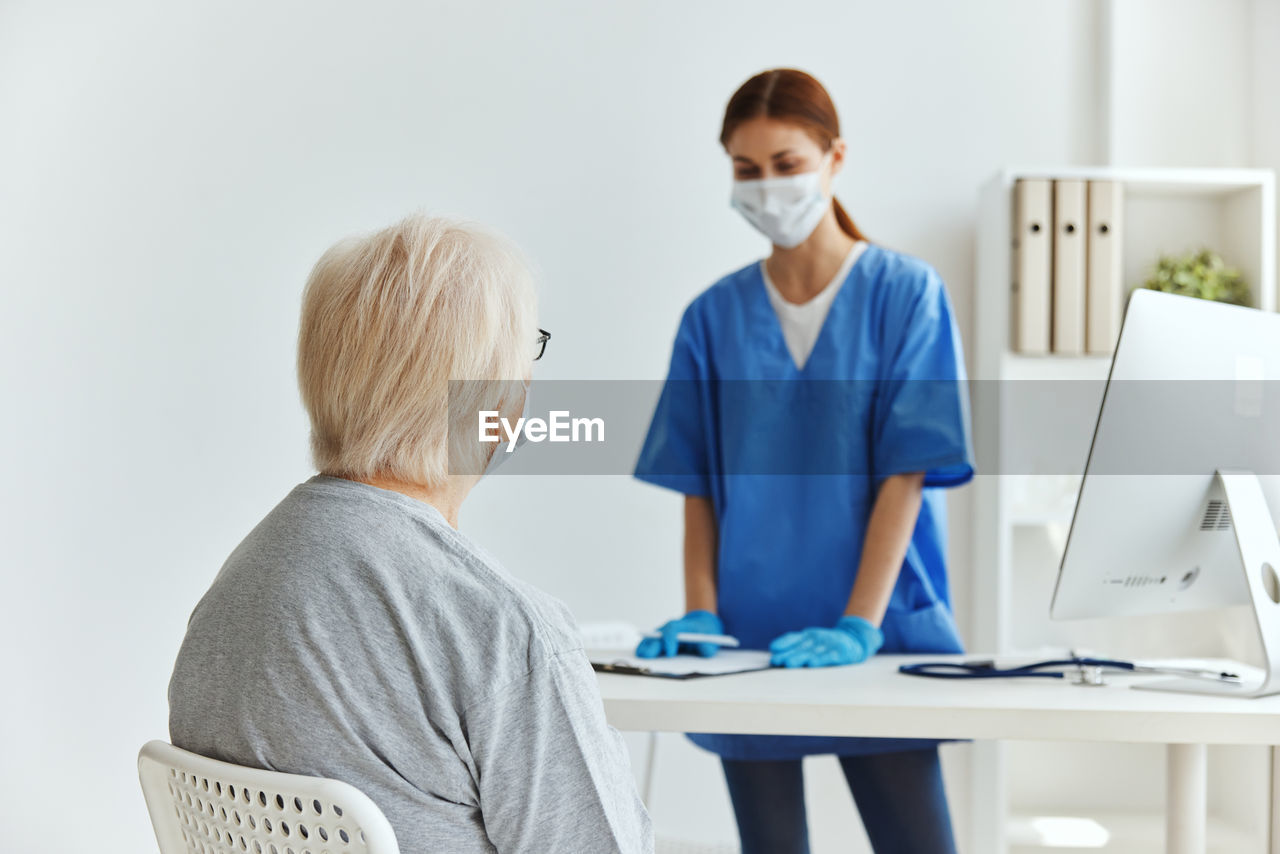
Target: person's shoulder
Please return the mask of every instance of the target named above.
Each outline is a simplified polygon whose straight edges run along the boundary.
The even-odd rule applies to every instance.
[[[389,518],[380,533],[384,539],[360,574],[365,577],[358,583],[376,588],[377,599],[391,602],[390,614],[417,650],[448,650],[448,666],[458,694],[455,700],[463,706],[486,694],[496,686],[520,679],[560,653],[582,648],[580,638],[571,611],[559,600],[509,572],[497,558],[428,507],[415,508],[412,498],[402,502],[394,495],[386,508]]]
[[[509,595],[503,599],[504,618],[514,627],[513,640],[518,641],[514,652],[523,653],[526,647],[525,638],[534,650],[551,657],[582,648],[581,636],[572,612],[562,600],[532,585],[504,573],[507,581]]]
[[[757,259],[722,276],[700,294],[698,300],[711,300],[737,298],[741,296],[745,290],[753,286],[760,279],[759,270],[762,262]]]
[[[542,635],[556,647],[571,641],[576,645],[576,624],[567,606],[558,599],[535,585],[514,575],[494,555],[462,533],[450,529],[454,541],[460,548],[460,557],[465,555],[467,575],[477,586],[479,594],[492,600],[495,618],[510,623],[521,631]]]
[[[576,622],[565,602],[511,574],[493,558],[476,549],[477,560],[469,559],[461,577],[456,579],[448,606],[431,612],[442,640],[451,650],[447,666],[456,671],[459,709],[468,710],[502,692],[526,683],[568,653],[582,654],[583,644]]]
[[[436,545],[447,557],[434,572],[423,577],[420,592],[425,610],[438,610],[439,623],[456,622],[453,631],[483,640],[488,655],[505,666],[496,669],[532,669],[541,658],[582,647],[576,623],[568,607],[557,598],[512,574],[491,554],[463,534],[451,528],[436,532]]]
[[[681,329],[684,334],[704,332],[709,322],[725,317],[744,305],[752,288],[757,286],[760,279],[759,266],[761,262],[756,260],[723,276],[701,292],[689,303],[682,315]]]
[[[893,286],[902,295],[921,296],[932,290],[942,289],[944,285],[940,276],[932,265],[920,258],[887,248],[871,245],[866,251],[868,255],[867,261],[871,262],[878,280],[884,284]]]
[[[685,312],[686,317],[693,315],[699,317],[721,312],[727,303],[743,300],[748,290],[757,282],[759,276],[758,271],[760,262],[757,260],[723,276],[696,296],[690,303]]]
[[[917,257],[881,247],[871,246],[867,249],[871,272],[871,293],[869,298],[874,311],[886,322],[898,322],[904,318],[918,316],[922,311],[930,315],[945,316],[951,312],[949,296],[944,281],[932,265]]]

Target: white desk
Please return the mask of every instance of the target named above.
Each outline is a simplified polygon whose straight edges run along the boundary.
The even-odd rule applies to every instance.
[[[1083,687],[1045,679],[993,680],[939,680],[905,676],[895,671],[905,661],[943,659],[947,656],[879,656],[857,667],[804,670],[777,670],[684,681],[599,673],[599,682],[607,718],[619,730],[968,739],[1014,739],[1168,744],[1166,820],[1168,854],[1204,854],[1206,811],[1206,746],[1211,744],[1280,745],[1280,696],[1254,700],[1130,690],[1140,677],[1116,677],[1108,687]],[[1272,852],[1280,852],[1277,840],[1273,829]],[[982,658],[971,653],[956,659]]]

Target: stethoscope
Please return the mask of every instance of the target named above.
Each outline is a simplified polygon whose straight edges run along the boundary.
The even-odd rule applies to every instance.
[[[1131,661],[1077,656],[1067,658],[1045,660],[1014,667],[999,668],[993,660],[923,662],[900,665],[899,672],[907,675],[940,679],[979,679],[1034,678],[1066,679],[1070,675],[1072,684],[1084,686],[1102,686],[1106,684],[1104,676],[1108,670],[1139,674],[1158,674],[1225,682],[1239,682],[1238,674],[1208,669],[1167,667],[1139,664]]]

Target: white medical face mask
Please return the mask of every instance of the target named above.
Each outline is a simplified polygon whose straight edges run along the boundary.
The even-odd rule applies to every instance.
[[[828,159],[825,155],[817,170],[797,175],[776,178],[735,181],[731,197],[731,206],[738,210],[748,222],[775,244],[784,248],[793,248],[804,242],[814,231],[829,207],[829,200],[821,188],[821,176]]]
[[[508,450],[502,442],[495,444],[495,448],[482,475],[482,477],[493,473],[504,461],[515,453],[521,447],[527,443],[527,434],[522,428],[516,438],[515,447]],[[530,413],[531,382],[527,382],[523,384],[525,392],[524,402],[520,418],[527,423]]]

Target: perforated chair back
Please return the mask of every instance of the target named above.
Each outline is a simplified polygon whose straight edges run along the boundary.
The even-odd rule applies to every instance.
[[[138,758],[139,776],[161,854],[400,854],[392,827],[374,802],[352,785],[335,780],[254,769],[203,757],[158,740],[143,745]]]

